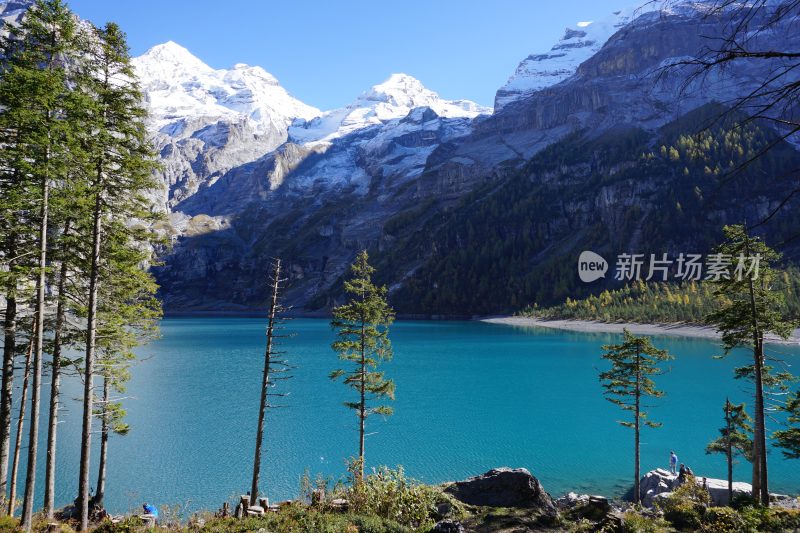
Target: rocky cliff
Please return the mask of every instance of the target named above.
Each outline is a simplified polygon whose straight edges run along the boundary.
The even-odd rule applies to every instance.
[[[659,146],[703,129],[710,103],[734,101],[765,79],[775,65],[763,60],[694,80],[689,70],[663,67],[701,53],[708,42],[728,31],[726,13],[709,13],[707,2],[688,2],[615,12],[608,20],[576,24],[549,52],[528,56],[497,94],[495,111],[464,101],[445,101],[411,76],[398,74],[364,92],[345,108],[323,112],[294,99],[265,70],[240,64],[229,70],[213,70],[175,43],[157,46],[135,61],[153,118],[151,127],[164,165],[165,196],[162,203],[169,212],[175,245],[157,272],[168,310],[256,309],[263,306],[265,269],[270,257],[280,255],[289,267],[287,302],[307,312],[323,312],[339,298],[341,278],[356,251],[367,248],[375,258],[399,308],[406,313],[461,314],[510,311],[535,301],[555,301],[571,291],[593,290],[575,284],[572,255],[580,246],[615,251],[667,241],[661,248],[709,247],[722,223],[751,220],[773,208],[787,188],[770,171],[795,161],[794,147],[784,144],[769,165],[743,177],[745,183],[720,194],[715,208],[703,203],[720,184],[728,161],[710,161],[710,170],[661,157]],[[765,38],[776,47],[799,49],[798,33],[777,29]],[[502,297],[495,297],[489,279],[512,279]],[[796,222],[791,216],[777,220],[786,236]],[[641,160],[642,154],[653,154],[656,162]],[[474,295],[452,299],[451,292]],[[669,231],[680,222],[681,232]]]

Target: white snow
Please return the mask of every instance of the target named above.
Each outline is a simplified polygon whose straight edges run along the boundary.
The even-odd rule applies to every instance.
[[[572,76],[576,71],[579,65],[594,55],[608,40],[614,33],[640,15],[654,9],[654,3],[650,3],[640,8],[629,8],[614,12],[610,17],[596,21],[582,21],[577,23],[575,28],[567,28],[563,37],[548,52],[541,54],[532,54],[520,63],[515,72],[498,92],[495,103],[496,111],[509,103],[531,93],[554,85]]]
[[[504,86],[499,89],[495,101],[495,111],[502,109],[508,103],[561,82],[573,76],[581,63],[589,59],[605,45],[609,38],[623,27],[635,22],[647,24],[655,21],[657,17],[665,15],[676,15],[688,17],[695,17],[717,7],[720,3],[715,0],[681,0],[666,4],[648,1],[637,7],[629,7],[613,12],[610,16],[598,21],[581,21],[576,23],[575,28],[567,28],[563,37],[548,52],[540,54],[532,54],[522,61]],[[765,0],[769,3],[775,3],[781,0]],[[740,5],[734,2],[730,8]]]
[[[493,110],[467,100],[458,100],[452,101],[443,99],[436,93],[424,87],[420,81],[410,75],[400,73],[392,75],[385,81],[362,93],[355,101],[344,107],[326,112],[310,121],[296,121],[289,130],[291,139],[301,142],[326,142],[363,128],[407,116],[414,109],[428,107],[438,115],[445,118],[474,117],[480,114],[489,114]]]
[[[260,67],[238,64],[229,70],[223,69],[215,70],[190,53],[187,49],[170,41],[153,47],[144,54],[132,60],[147,98],[156,129],[173,135],[182,131],[177,123],[186,118],[225,119],[233,121],[247,120],[251,122],[256,132],[265,130],[271,124],[285,130],[294,118],[310,119],[320,114],[319,110],[294,98],[281,86],[276,78]]]

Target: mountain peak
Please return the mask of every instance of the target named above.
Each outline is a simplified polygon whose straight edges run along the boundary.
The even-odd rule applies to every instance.
[[[290,135],[299,142],[329,141],[354,131],[378,124],[407,117],[413,110],[425,108],[431,110],[436,116],[444,118],[472,118],[478,115],[491,113],[491,109],[468,100],[456,100],[452,101],[443,99],[435,92],[428,89],[416,78],[404,73],[394,73],[381,83],[373,86],[345,107],[328,111],[310,121],[298,121],[290,130]]]
[[[614,11],[609,17],[596,21],[581,21],[576,23],[574,27],[566,28],[564,35],[547,53],[532,54],[522,61],[508,81],[497,93],[494,108],[499,109],[508,103],[526,95],[554,85],[572,76],[576,71],[579,65],[596,53],[614,33],[642,14],[656,8],[646,3],[642,8],[630,8]]]
[[[393,73],[383,82],[372,87],[372,89],[377,91],[384,92],[393,90],[414,91],[425,90],[425,88],[421,82],[416,78],[410,75],[403,73]]]
[[[173,41],[169,41],[153,46],[137,59],[140,62],[157,63],[181,66],[182,70],[206,72],[212,69],[198,58],[192,54],[189,50]]]

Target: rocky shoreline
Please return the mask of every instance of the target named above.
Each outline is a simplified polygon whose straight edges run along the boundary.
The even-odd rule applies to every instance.
[[[531,522],[514,531],[540,531],[550,530],[549,525],[558,530],[556,524],[573,523],[591,523],[595,531],[622,531],[626,513],[633,512],[649,517],[662,517],[678,487],[688,482],[678,476],[659,468],[646,472],[640,482],[641,508],[636,508],[631,501],[632,490],[626,499],[613,500],[601,495],[569,493],[556,499],[546,492],[540,481],[528,469],[501,467],[465,480],[444,484],[444,491],[464,504],[481,508],[512,508],[525,510]],[[720,508],[729,506],[727,480],[697,476],[692,478],[696,485],[708,491],[707,508]],[[495,530],[477,528],[469,521],[462,523],[446,518],[436,524],[432,531],[451,533]],[[800,510],[800,499],[786,495],[772,494],[772,507],[787,510]],[[743,482],[733,482],[734,498],[750,495],[752,488],[750,484]]]

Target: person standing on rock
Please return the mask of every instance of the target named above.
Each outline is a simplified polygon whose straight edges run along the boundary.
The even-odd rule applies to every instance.
[[[670,451],[670,470],[671,474],[675,475],[677,472],[678,458],[674,451]]]

